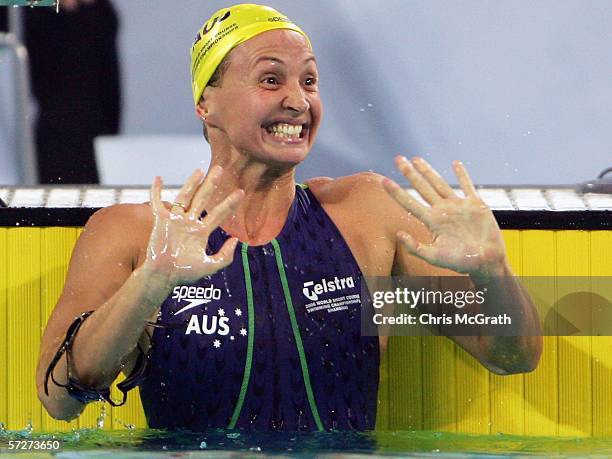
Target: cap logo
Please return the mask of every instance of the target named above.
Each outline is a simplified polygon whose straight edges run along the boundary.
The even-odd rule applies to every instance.
[[[211,20],[204,25],[201,36],[202,35],[203,36],[210,32],[217,22],[218,21],[219,23],[225,20],[230,16],[231,12],[229,9],[221,18],[216,17]]]

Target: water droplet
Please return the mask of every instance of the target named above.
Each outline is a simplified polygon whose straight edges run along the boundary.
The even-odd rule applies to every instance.
[[[97,419],[96,424],[99,429],[102,429],[104,426],[106,414],[106,405],[104,404],[102,404],[100,414]]]

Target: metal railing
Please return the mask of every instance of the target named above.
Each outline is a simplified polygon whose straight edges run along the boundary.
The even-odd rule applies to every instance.
[[[9,33],[0,33],[0,50],[4,48],[10,51],[13,57],[15,127],[16,140],[15,145],[15,157],[18,161],[21,184],[32,185],[38,183],[36,155],[33,137],[32,116],[29,109],[30,99],[30,83],[27,50],[19,38],[21,34],[21,23],[20,12],[15,8],[9,8]]]

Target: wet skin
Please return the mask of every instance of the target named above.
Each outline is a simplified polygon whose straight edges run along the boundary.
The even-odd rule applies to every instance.
[[[74,316],[86,310],[101,309],[89,318],[79,335],[82,356],[75,354],[76,367],[83,367],[88,360],[104,360],[110,351],[96,347],[93,336],[102,341],[125,340],[115,345],[116,359],[106,363],[108,370],[100,376],[92,365],[90,380],[103,387],[111,383],[120,369],[129,374],[139,351],[133,349],[138,338],[127,338],[138,331],[141,344],[148,345],[144,329],[146,319],[154,319],[159,306],[174,285],[191,281],[229,265],[237,239],[252,245],[263,245],[277,236],[284,224],[295,193],[294,168],[307,157],[318,131],[323,111],[319,93],[316,61],[304,38],[294,31],[278,30],[262,33],[236,47],[231,53],[229,65],[219,87],[206,87],[203,100],[195,107],[197,117],[205,119],[212,151],[210,172],[195,171],[182,188],[173,205],[161,202],[162,181],[158,178],[153,182],[150,204],[114,206],[100,210],[90,219],[73,253],[65,288],[45,331],[37,376],[40,391],[42,375]],[[512,367],[491,352],[500,348],[498,340],[488,337],[450,337],[490,370],[503,374],[534,369],[542,349],[533,305],[518,284],[507,291],[496,290],[494,277],[511,275],[501,234],[493,215],[478,196],[465,168],[457,161],[453,166],[465,197],[459,197],[423,159],[397,157],[397,167],[429,205],[418,204],[402,187],[377,174],[366,172],[340,178],[318,177],[306,182],[342,234],[365,276],[411,275],[424,276],[465,275],[466,286],[488,282],[494,299],[509,311],[522,311],[524,336],[504,344],[514,358]],[[207,237],[218,225],[233,236],[217,255],[209,256],[205,252]],[[300,135],[274,136],[274,127],[283,130],[288,125],[301,127]],[[134,319],[115,311],[120,307],[130,311]],[[386,338],[380,337],[381,350],[386,348]],[[202,221],[199,217],[203,209],[209,214]]]

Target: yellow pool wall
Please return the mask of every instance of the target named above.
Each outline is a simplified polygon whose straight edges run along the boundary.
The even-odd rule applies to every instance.
[[[445,337],[392,337],[382,362],[377,429],[404,430],[429,430],[486,434],[499,432],[508,434],[585,437],[612,437],[612,337],[545,337],[543,354],[538,368],[530,374],[500,376],[490,373],[464,351]],[[69,423],[54,420],[46,414],[36,395],[35,370],[42,331],[62,288],[71,252],[82,229],[61,227],[5,228],[0,228],[0,420],[8,430],[21,430],[31,423],[35,430],[52,431],[97,427],[102,407],[101,403],[90,404],[78,419]],[[523,276],[612,276],[612,231],[503,230],[507,251],[515,274]],[[104,429],[122,429],[126,426],[147,427],[137,391],[133,391],[126,406],[116,408],[105,405]],[[557,297],[589,287],[551,282],[550,294]]]

